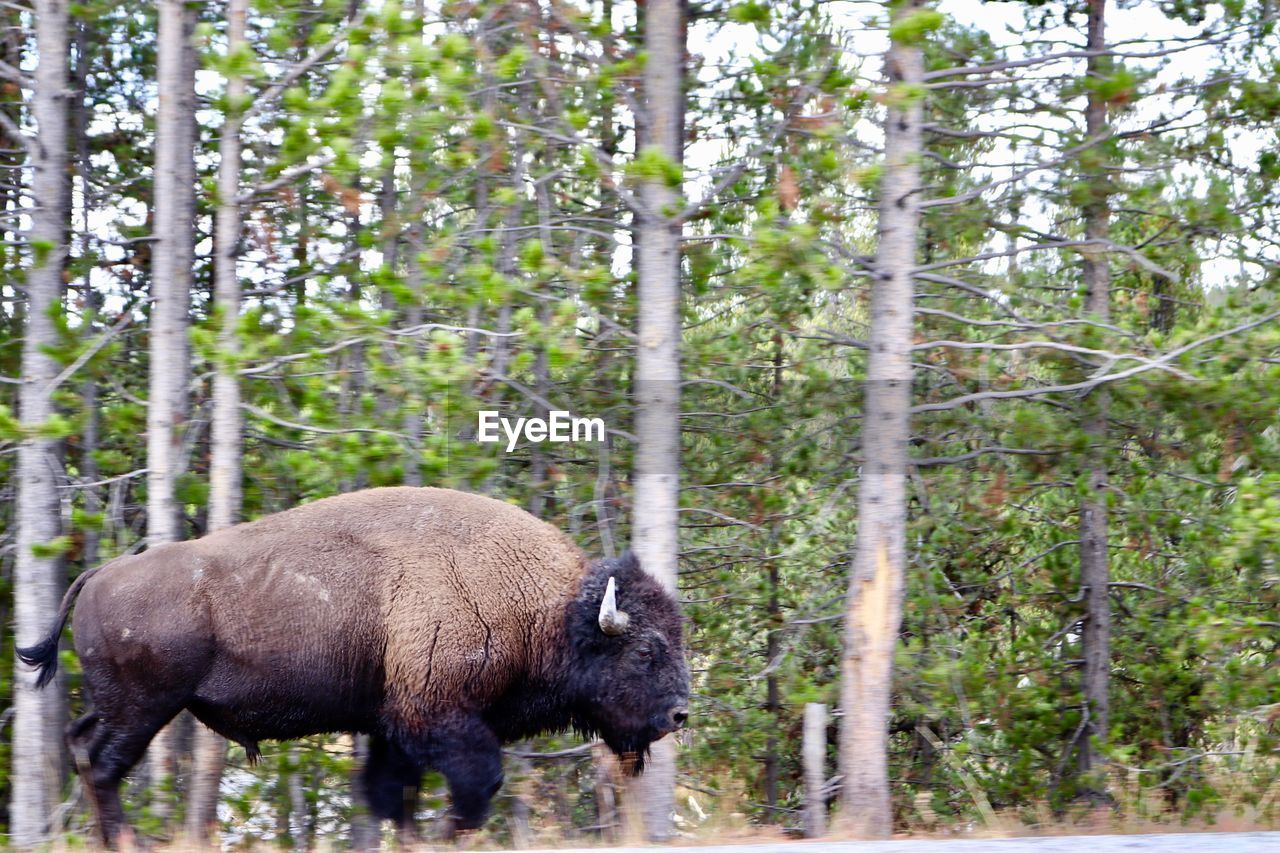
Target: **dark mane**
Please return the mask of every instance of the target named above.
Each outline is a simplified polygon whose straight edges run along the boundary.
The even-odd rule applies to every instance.
[[[570,602],[564,616],[565,650],[540,677],[527,679],[518,684],[491,709],[488,722],[508,741],[544,734],[558,734],[571,730],[585,739],[603,738],[616,753],[627,756],[632,773],[642,772],[651,741],[641,736],[605,731],[589,701],[616,651],[638,632],[657,632],[669,637],[680,637],[681,619],[677,600],[642,568],[637,557],[629,551],[615,558],[592,562],[574,599]],[[611,576],[615,581],[618,608],[628,613],[632,621],[626,636],[608,636],[599,629],[598,620],[600,603]]]

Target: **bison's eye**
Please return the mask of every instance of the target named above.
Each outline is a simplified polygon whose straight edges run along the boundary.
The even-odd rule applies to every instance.
[[[636,649],[636,654],[641,658],[646,660],[652,658],[654,651],[653,647],[648,644],[639,644]]]

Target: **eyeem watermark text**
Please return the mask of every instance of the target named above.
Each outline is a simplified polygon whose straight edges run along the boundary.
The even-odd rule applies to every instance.
[[[513,452],[521,438],[530,443],[602,442],[605,438],[605,424],[601,418],[576,417],[565,411],[551,410],[546,418],[533,417],[512,419],[503,417],[496,410],[480,410],[478,414],[477,441],[481,443],[497,443],[501,441],[500,430],[506,439],[506,452]]]

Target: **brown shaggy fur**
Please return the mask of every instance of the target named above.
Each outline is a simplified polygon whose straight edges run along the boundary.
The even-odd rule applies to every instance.
[[[112,661],[146,655],[148,672],[162,681],[164,669],[182,669],[188,662],[156,652],[182,649],[193,636],[212,637],[219,651],[213,681],[279,686],[285,705],[298,701],[292,673],[324,674],[330,698],[345,703],[372,670],[384,670],[390,694],[384,706],[407,731],[416,730],[440,708],[482,707],[504,692],[514,675],[542,671],[548,650],[563,647],[563,614],[588,568],[584,555],[563,533],[516,507],[490,498],[443,489],[398,487],[366,490],[314,502],[191,542],[164,545],[111,564],[108,574],[84,589],[72,622],[86,669],[98,655]],[[242,699],[257,705],[276,706],[275,698],[258,693]],[[243,667],[252,667],[261,678],[243,679]],[[333,636],[344,637],[343,647],[333,647]]]

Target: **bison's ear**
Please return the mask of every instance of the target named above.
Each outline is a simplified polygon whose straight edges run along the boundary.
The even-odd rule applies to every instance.
[[[627,613],[618,609],[616,602],[615,579],[611,576],[608,581],[599,611],[598,622],[601,629],[606,635],[615,636],[624,634],[629,622],[629,617]]]

